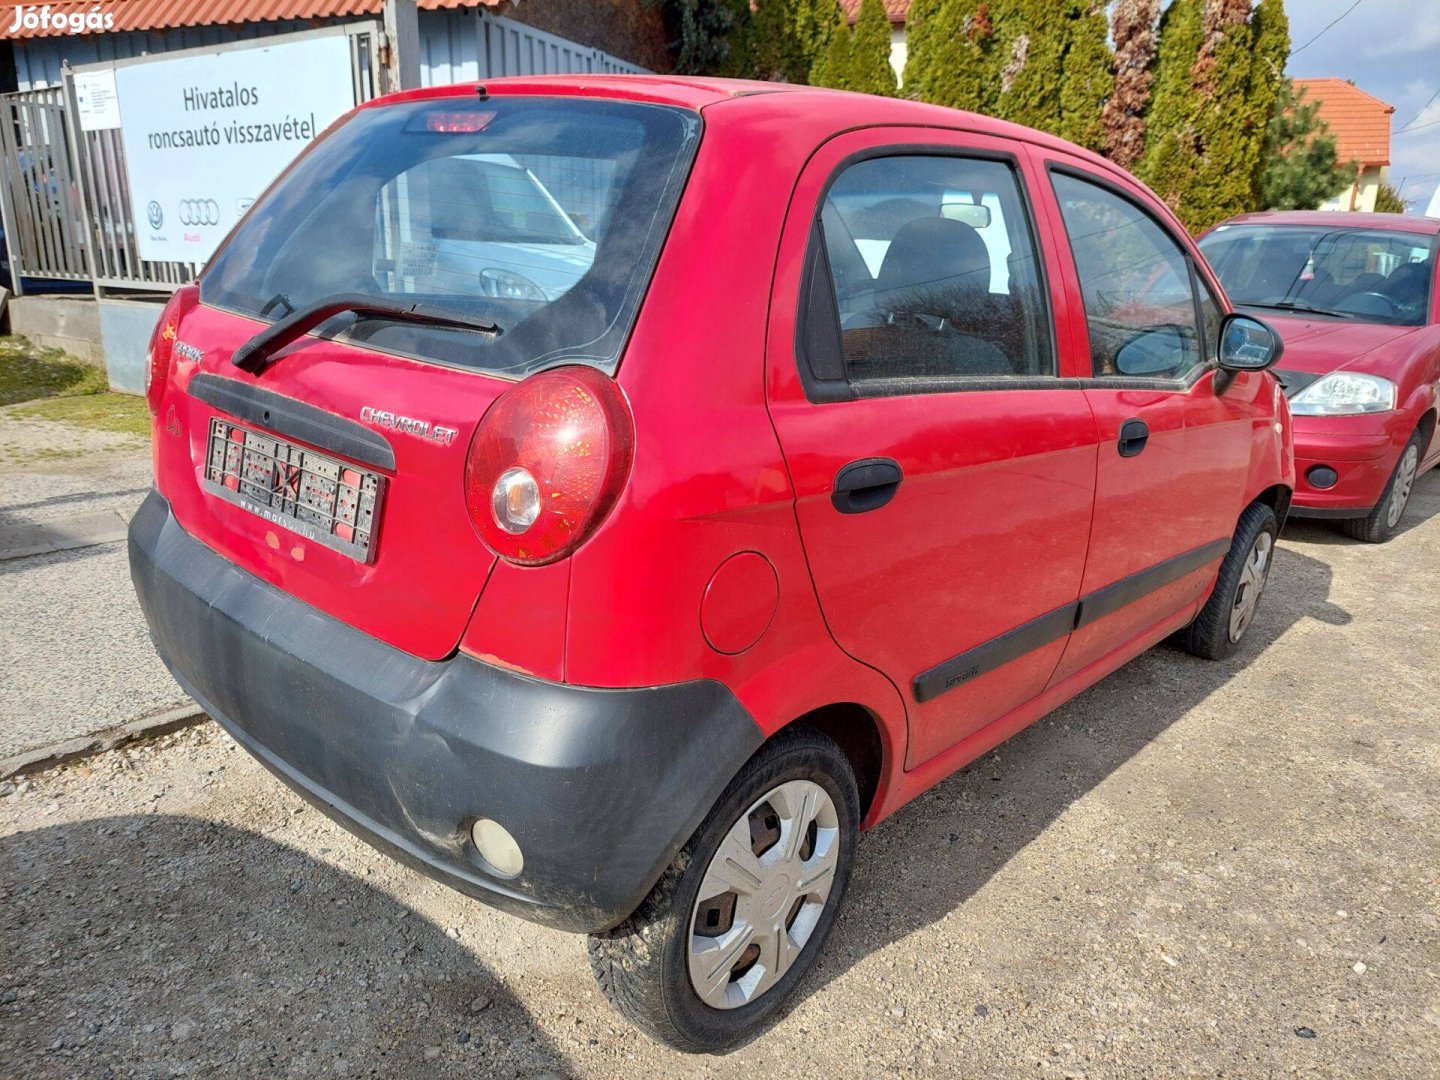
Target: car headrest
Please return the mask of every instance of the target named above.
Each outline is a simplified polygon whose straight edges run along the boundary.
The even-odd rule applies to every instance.
[[[1424,263],[1406,263],[1400,265],[1391,272],[1380,289],[1384,294],[1401,303],[1412,304],[1423,303],[1429,281],[1429,265]]]
[[[937,289],[963,287],[989,290],[991,264],[988,251],[983,240],[972,226],[962,222],[936,216],[913,219],[896,232],[883,259],[876,282],[877,291],[924,288]]]

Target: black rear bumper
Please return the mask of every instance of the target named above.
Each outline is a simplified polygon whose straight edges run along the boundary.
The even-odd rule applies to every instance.
[[[233,565],[183,532],[162,496],[153,492],[132,521],[128,543],[132,576],[159,653],[182,686],[242,745],[303,796],[362,839],[424,873],[502,910],[560,929],[589,932],[610,928],[634,910],[745,760],[763,741],[758,727],[726,687],[709,680],[633,690],[590,689],[532,679],[461,655],[437,663],[415,658],[324,614]],[[524,869],[512,880],[491,871],[468,840],[468,823],[477,817],[492,817],[512,833],[524,854]]]

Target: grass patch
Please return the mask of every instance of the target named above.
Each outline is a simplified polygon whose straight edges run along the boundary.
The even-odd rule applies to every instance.
[[[0,406],[27,403],[11,411],[11,415],[55,421],[96,430],[148,438],[150,429],[150,417],[144,400],[138,396],[110,393],[104,369],[77,360],[56,349],[41,349],[19,336],[2,336],[0,340]]]
[[[0,405],[9,405],[48,397],[98,394],[108,391],[107,375],[103,370],[70,357],[56,349],[38,349],[21,336],[0,336]]]
[[[144,399],[137,396],[105,392],[79,396],[58,396],[40,400],[12,410],[12,415],[55,421],[91,429],[149,438],[151,418]]]

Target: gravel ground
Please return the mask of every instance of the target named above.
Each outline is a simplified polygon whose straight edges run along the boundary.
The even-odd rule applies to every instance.
[[[124,542],[119,542],[0,562],[0,739],[0,758],[88,734],[183,705],[188,701],[154,653],[131,585]],[[0,408],[0,526],[51,522],[75,514],[119,510],[127,519],[152,485],[148,444],[132,437],[13,415],[18,407]]]
[[[211,725],[27,779],[0,802],[0,1072],[16,1076],[874,1076],[894,1074],[1029,1076],[1440,1076],[1440,740],[1436,740],[1440,677],[1440,474],[1420,482],[1406,533],[1382,549],[1353,544],[1323,526],[1293,527],[1282,542],[1267,602],[1240,655],[1216,665],[1160,647],[895,815],[862,840],[849,903],[798,1007],[768,1033],[726,1057],[685,1058],[653,1045],[624,1025],[591,984],[580,939],[499,915],[389,862],[305,807]]]

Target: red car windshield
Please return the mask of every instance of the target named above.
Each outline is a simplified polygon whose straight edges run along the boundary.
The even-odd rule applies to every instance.
[[[699,115],[670,107],[611,101],[496,96],[487,100],[440,98],[361,110],[307,152],[252,210],[201,277],[201,299],[209,305],[268,322],[340,294],[425,306],[467,322],[497,325],[501,332],[486,334],[351,311],[326,322],[319,332],[372,348],[445,364],[520,375],[561,363],[584,363],[613,373],[675,210],[700,135]]]
[[[1432,236],[1386,229],[1328,228],[1317,226],[1224,224],[1200,240],[1199,246],[1216,271],[1232,301],[1241,305],[1354,319],[1358,321],[1411,326],[1424,324],[1429,313],[1435,244]]]

